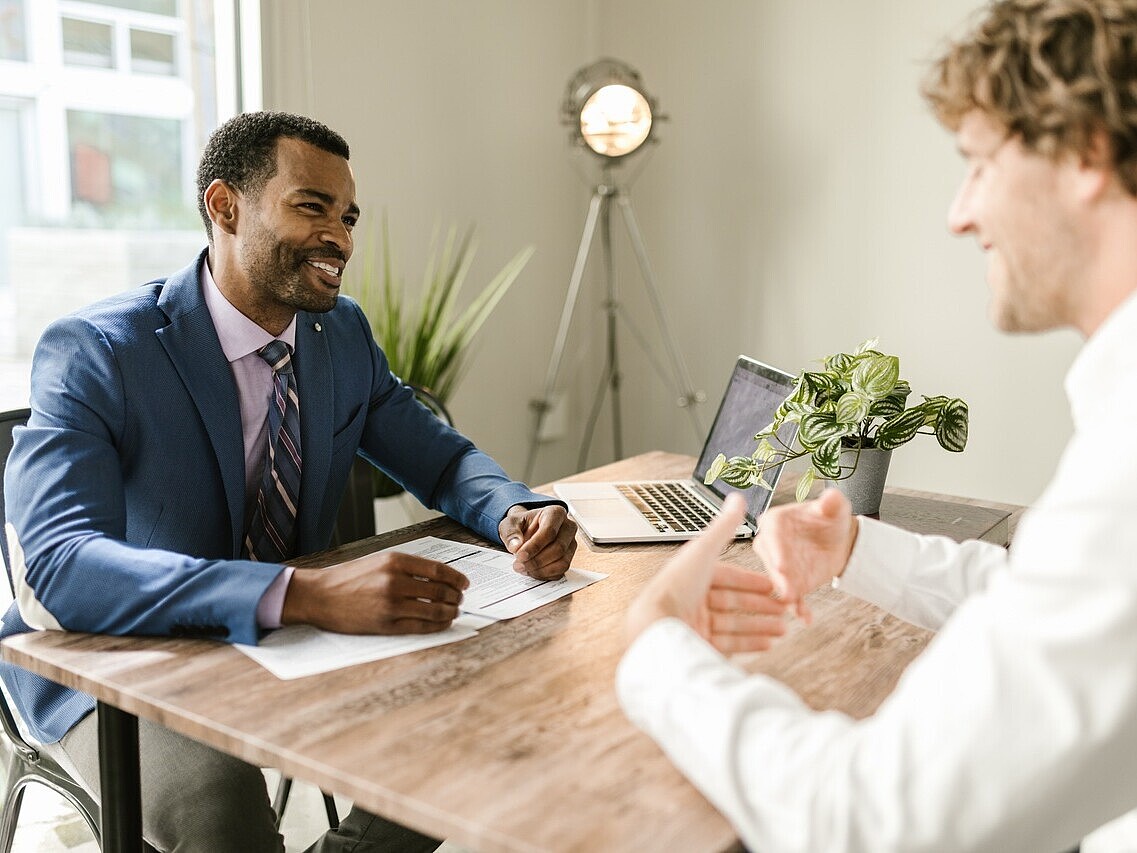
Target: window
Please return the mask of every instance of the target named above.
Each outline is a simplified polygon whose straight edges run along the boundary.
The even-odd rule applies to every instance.
[[[114,64],[113,53],[113,28],[108,24],[73,18],[64,17],[62,21],[62,35],[63,59],[65,64],[76,66],[107,68],[112,68]]]
[[[179,42],[183,40],[187,21],[171,15],[140,14],[130,11],[119,11],[89,3],[79,4],[69,3],[66,8],[73,10],[62,18],[61,25],[63,60],[65,65],[111,69],[127,73],[177,76],[179,72],[178,62]],[[165,4],[139,4],[134,5],[165,6]]]
[[[169,16],[177,15],[177,0],[90,0],[90,2],[100,5]]]
[[[25,19],[24,0],[0,0],[0,60],[10,60],[23,61],[27,59],[27,40]]]
[[[157,32],[140,29],[130,29],[130,40],[131,71],[138,73],[160,74],[174,76],[177,72],[175,46],[175,37],[169,33]]]
[[[84,111],[69,111],[67,121],[71,174],[72,220],[95,222],[103,226],[142,228],[170,227],[193,229],[197,223],[196,207],[189,209],[182,186],[182,123],[177,120]]]
[[[244,60],[255,68],[260,58],[249,54],[258,18],[254,0],[9,0],[0,0],[0,178],[6,194],[0,213],[0,359],[28,358],[45,324],[61,314],[188,262],[204,243],[204,232],[196,210],[195,169],[204,140],[241,100],[253,109],[257,94],[238,80],[237,42],[245,48]],[[218,54],[219,43],[232,51]]]

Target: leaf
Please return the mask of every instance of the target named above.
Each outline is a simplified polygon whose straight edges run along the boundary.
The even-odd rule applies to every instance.
[[[946,450],[953,452],[960,452],[965,449],[968,436],[968,406],[962,399],[952,399],[945,404],[941,410],[935,425],[935,435],[940,445]]]
[[[816,477],[814,470],[811,466],[799,478],[795,492],[795,498],[797,502],[803,502],[808,496]]]
[[[876,433],[875,440],[876,447],[882,450],[892,450],[911,440],[926,421],[926,412],[918,406],[909,409],[882,424]]]
[[[721,478],[725,483],[738,489],[744,489],[756,484],[758,478],[753,470],[740,466],[736,468],[728,468],[722,473]]]
[[[860,359],[853,371],[851,381],[853,389],[862,393],[874,401],[890,395],[899,380],[899,359],[893,356],[873,354]]]
[[[838,400],[835,411],[836,420],[840,423],[848,425],[856,426],[868,416],[872,401],[863,394],[854,390],[847,392]]]
[[[758,446],[753,453],[751,458],[759,462],[764,462],[772,458],[776,453],[775,449],[768,439],[764,437],[759,440]]]
[[[797,391],[790,397],[796,402],[801,402],[809,404],[813,403],[817,397],[835,393],[843,393],[844,389],[838,377],[830,373],[822,372],[807,372],[802,374],[800,382],[805,389],[800,398]]]
[[[721,476],[727,465],[727,458],[724,453],[719,453],[712,462],[706,473],[704,480],[704,485],[710,485]]]
[[[388,358],[391,370],[403,380],[429,389],[446,403],[465,366],[464,361],[475,336],[534,254],[532,246],[522,249],[484,286],[462,312],[458,313],[459,295],[476,253],[475,229],[471,226],[461,233],[451,226],[442,240],[437,226],[432,237],[417,301],[409,299],[395,259],[386,213],[382,219],[379,264],[375,262],[375,241],[365,240],[362,266],[349,266],[343,292],[357,298],[378,343]]]
[[[857,355],[871,350],[875,351],[879,343],[879,337],[873,337],[873,338],[866,340],[859,345],[855,351]]]
[[[835,413],[831,411],[815,412],[802,419],[798,435],[798,441],[805,448],[813,450],[828,438],[844,436],[852,431],[844,424],[838,422]]]
[[[841,436],[836,436],[825,441],[813,452],[812,457],[813,466],[819,474],[828,479],[836,479],[840,477],[841,471],[840,463],[842,444]]]
[[[846,375],[855,362],[854,356],[846,353],[836,353],[825,359],[823,363],[826,372],[832,374],[836,377]]]
[[[885,419],[886,420],[900,414],[904,409],[904,401],[897,398],[894,394],[874,402],[870,408],[868,413],[869,417]]]

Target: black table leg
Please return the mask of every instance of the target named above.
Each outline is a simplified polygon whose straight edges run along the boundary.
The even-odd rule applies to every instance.
[[[137,717],[100,701],[98,705],[98,726],[101,796],[102,848],[105,853],[143,853],[140,772]]]

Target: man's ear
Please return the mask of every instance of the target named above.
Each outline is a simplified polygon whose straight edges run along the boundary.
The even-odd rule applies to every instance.
[[[1087,198],[1100,197],[1116,178],[1115,162],[1113,146],[1106,130],[1098,128],[1090,132],[1085,150],[1079,155],[1079,180],[1083,195]]]
[[[219,179],[214,179],[204,192],[204,200],[206,209],[215,229],[219,229],[225,233],[232,235],[236,230],[241,196],[231,185]]]

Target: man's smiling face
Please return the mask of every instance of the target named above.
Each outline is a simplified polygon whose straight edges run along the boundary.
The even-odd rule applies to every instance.
[[[1026,149],[1020,140],[978,108],[965,115],[956,134],[959,149],[967,164],[967,173],[952,204],[948,217],[949,227],[956,235],[972,234],[988,256],[988,283],[991,289],[991,317],[996,326],[1005,331],[1032,332],[1076,324],[1079,316],[1077,303],[1078,285],[1084,264],[1077,237],[1079,230],[1074,214],[1077,197],[1071,186],[1077,160],[1070,154],[1053,159]]]
[[[346,159],[295,139],[282,137],[276,145],[276,172],[254,199],[245,198],[238,229],[239,263],[249,285],[246,296],[252,304],[245,313],[257,321],[283,327],[297,311],[326,312],[335,306],[345,266],[353,250],[352,231],[359,215],[353,177]]]

